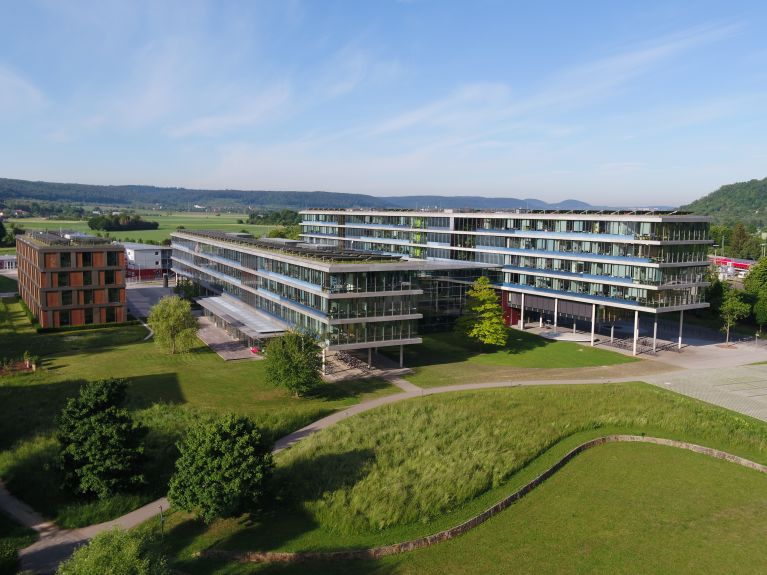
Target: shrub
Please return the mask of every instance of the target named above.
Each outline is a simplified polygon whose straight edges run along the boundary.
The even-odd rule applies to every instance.
[[[263,498],[265,481],[272,475],[273,463],[270,447],[264,440],[261,432],[250,419],[241,416],[227,415],[212,421],[198,423],[190,428],[185,439],[179,444],[180,456],[176,462],[176,471],[170,481],[169,498],[173,505],[198,516],[208,523],[217,517],[231,517],[256,510]]]
[[[56,575],[170,575],[166,559],[152,549],[151,540],[148,536],[134,531],[126,531],[115,528],[95,536],[89,544],[76,550],[70,559],[60,565]]]
[[[64,472],[64,483],[79,493],[90,494],[103,498],[120,491],[143,483],[144,478],[140,470],[143,463],[143,447],[142,442],[145,430],[134,423],[127,410],[121,407],[126,399],[126,385],[123,379],[106,379],[87,383],[80,390],[79,398],[69,398],[57,421],[56,437],[60,445],[59,467]]]

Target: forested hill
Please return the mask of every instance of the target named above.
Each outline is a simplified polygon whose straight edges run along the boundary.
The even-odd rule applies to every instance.
[[[0,178],[0,203],[10,200],[67,203],[88,206],[121,206],[137,208],[150,208],[158,206],[168,209],[187,209],[196,205],[208,208],[244,210],[248,208],[266,210],[285,209],[299,210],[313,207],[332,208],[450,208],[505,209],[523,208],[538,209],[589,209],[589,204],[575,200],[568,200],[558,203],[548,203],[540,200],[511,198],[492,198],[477,196],[404,196],[376,197],[371,195],[317,191],[265,191],[209,190],[132,185],[113,186],[39,182]]]
[[[767,227],[767,178],[760,180],[751,180],[722,186],[717,190],[681,208],[696,213],[712,216],[715,223],[731,225],[737,222],[743,222],[746,226]]]

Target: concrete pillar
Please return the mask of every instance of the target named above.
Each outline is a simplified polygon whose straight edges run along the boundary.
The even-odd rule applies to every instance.
[[[678,336],[678,349],[682,350],[681,349],[682,345],[683,323],[683,318],[684,310],[681,310],[680,313],[679,331]]]
[[[323,347],[322,352],[322,374],[325,375],[326,373],[326,348]]]
[[[595,318],[596,308],[595,304],[592,304],[591,327],[590,344],[593,348],[594,345],[595,335]]]
[[[400,368],[404,367],[404,345],[400,345],[400,349],[399,366]]]
[[[633,355],[636,356],[637,354],[638,332],[639,330],[639,313],[637,309],[635,312],[634,324],[633,343]]]
[[[368,368],[371,368],[372,366],[372,348],[368,348]]]
[[[539,316],[539,328],[543,328],[543,315],[542,312]]]
[[[615,324],[611,325],[610,334],[610,342],[613,343],[614,341],[614,325]]]
[[[521,295],[520,317],[519,324],[519,328],[524,331],[525,321],[524,323],[525,303],[525,295],[523,292]]]
[[[653,328],[653,353],[657,352],[656,351],[657,343],[657,325],[658,327],[657,313],[654,317]]]
[[[575,335],[576,331],[576,321],[574,318],[573,323],[573,332]]]
[[[554,297],[554,328],[555,332],[557,330],[558,322],[558,299]]]

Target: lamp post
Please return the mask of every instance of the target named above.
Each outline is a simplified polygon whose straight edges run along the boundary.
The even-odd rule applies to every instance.
[[[767,243],[761,243],[762,251],[762,258],[766,257],[765,256],[765,248],[767,245]]]

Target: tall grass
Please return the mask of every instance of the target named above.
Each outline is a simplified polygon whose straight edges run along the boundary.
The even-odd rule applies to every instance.
[[[643,384],[616,384],[612,385],[532,387],[433,396],[392,405],[348,419],[309,438],[278,456],[278,478],[290,485],[289,492],[312,521],[328,531],[343,534],[377,531],[408,523],[427,522],[502,484],[549,447],[574,433],[601,428],[636,433],[653,433],[727,447],[761,460],[767,459],[767,424]]]

